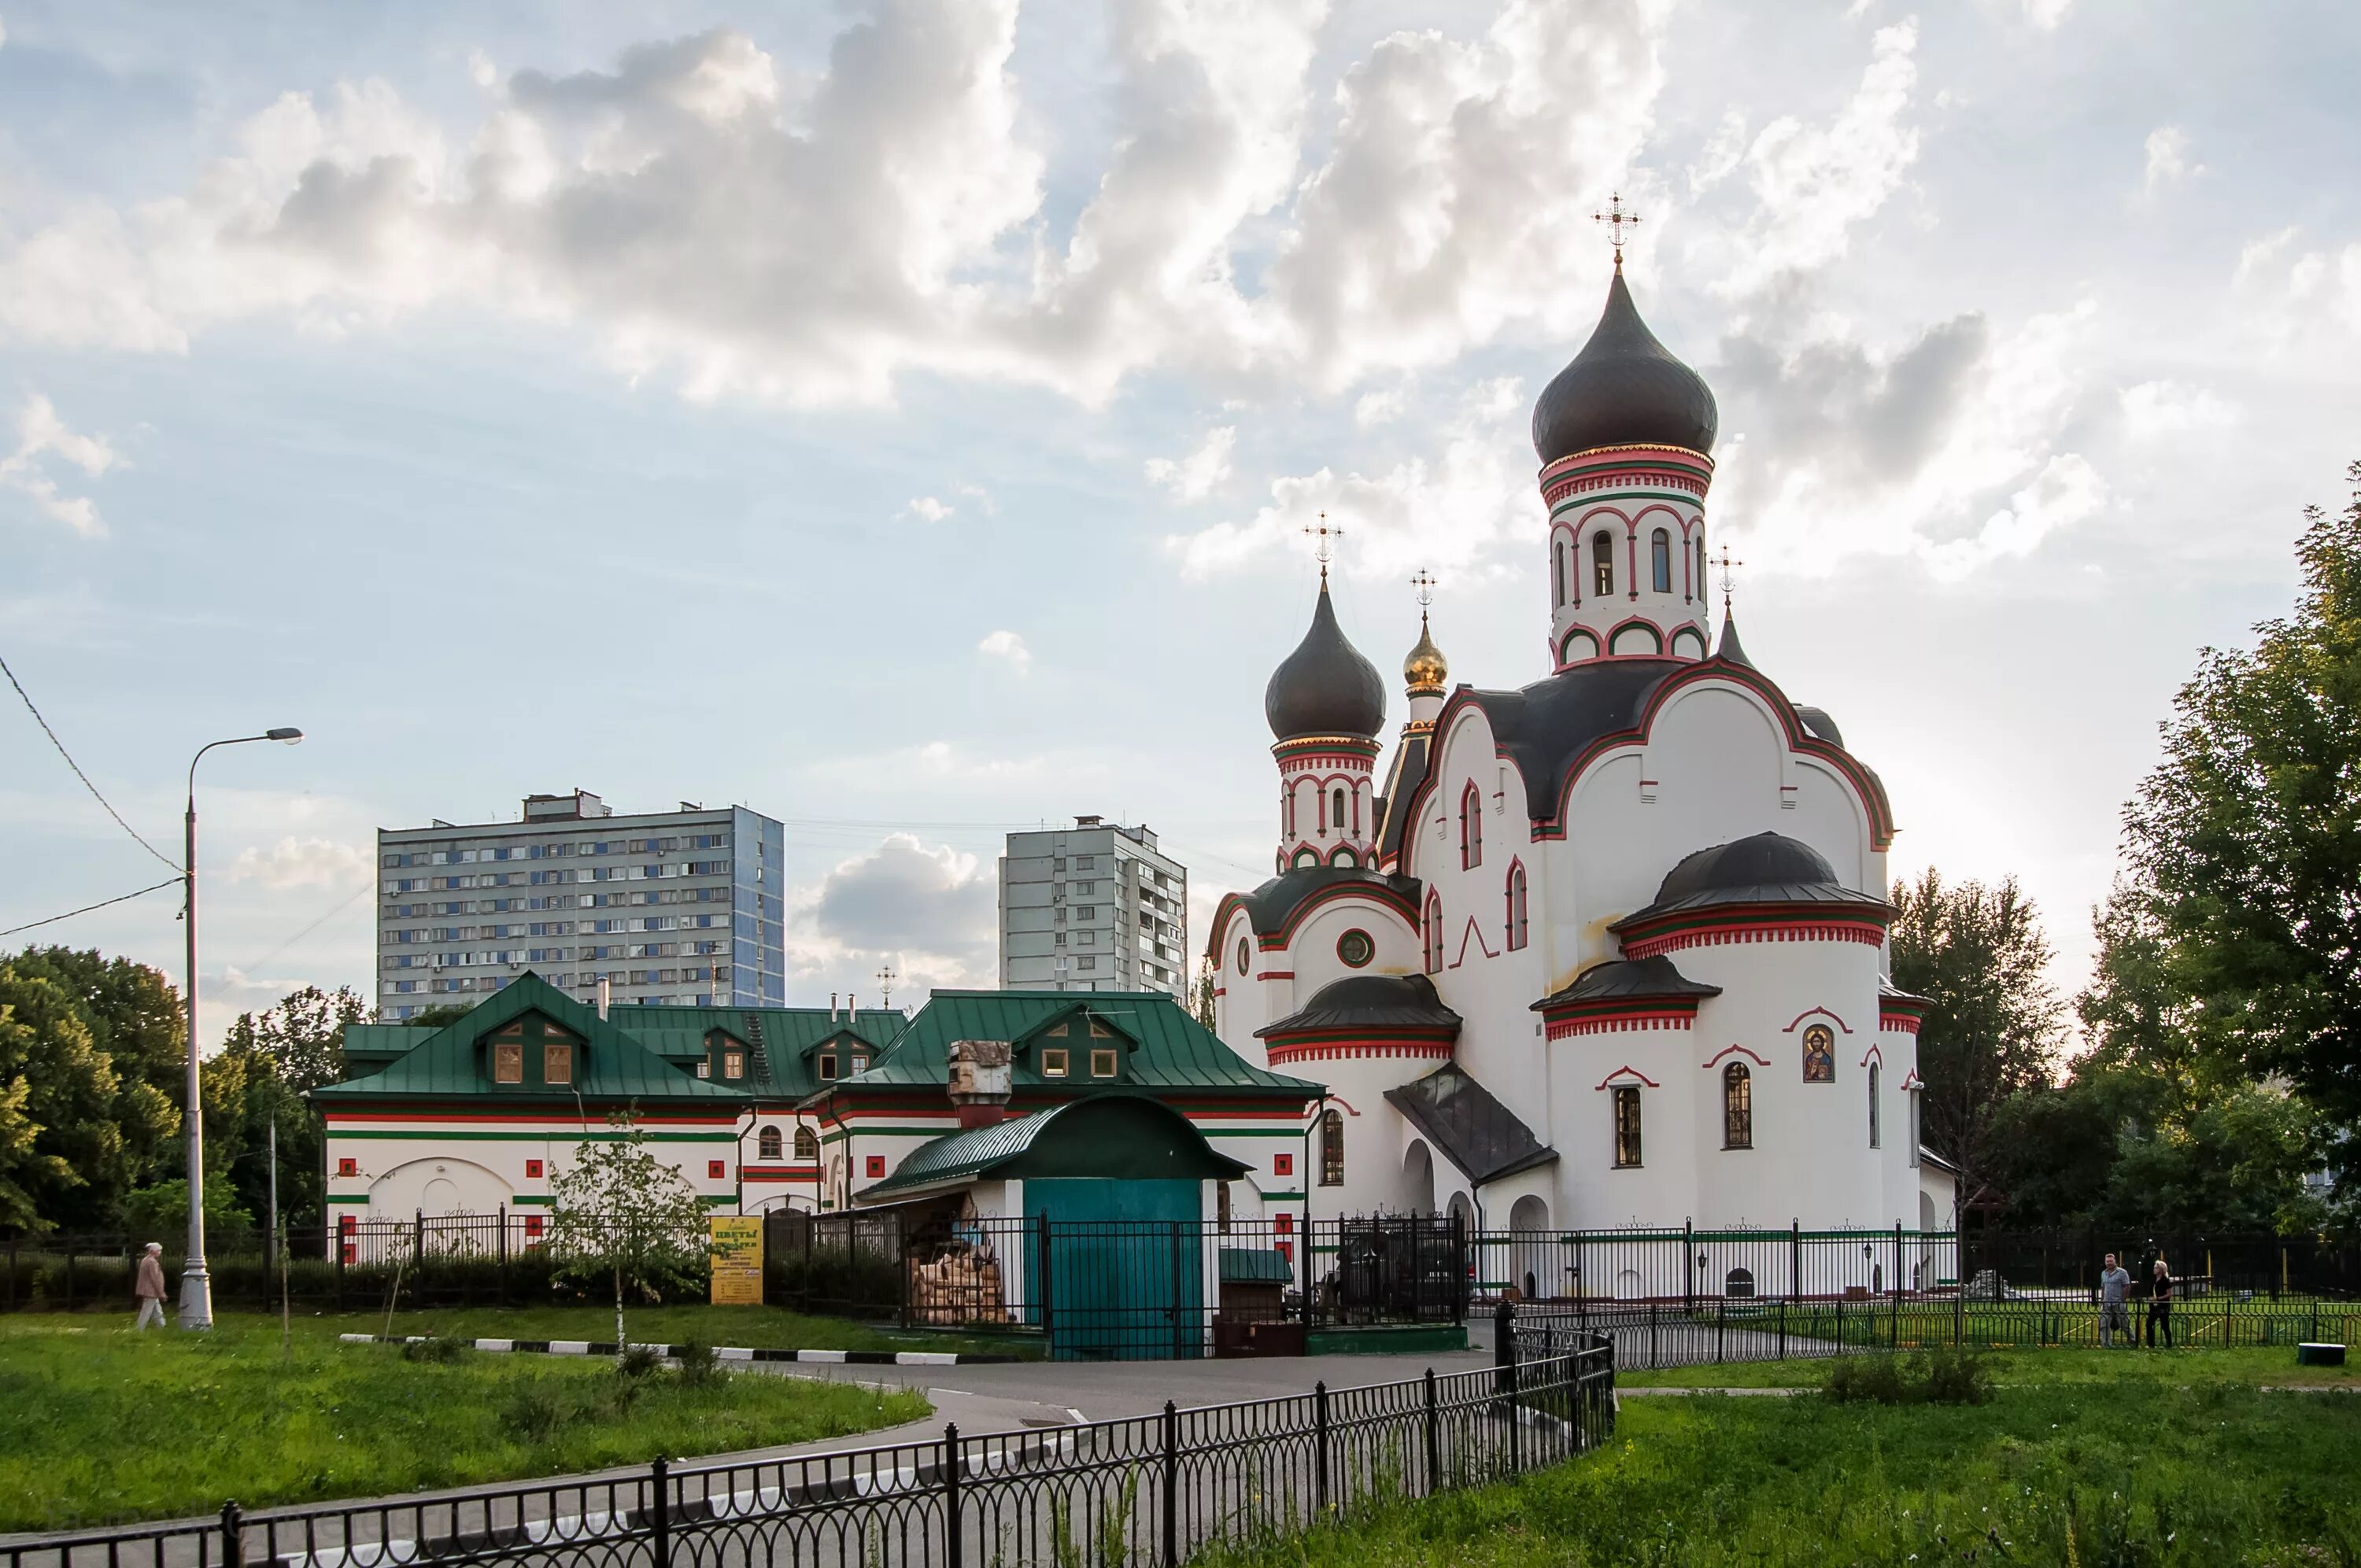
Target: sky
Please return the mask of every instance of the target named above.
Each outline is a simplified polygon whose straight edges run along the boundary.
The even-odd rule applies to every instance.
[[[1708,529],[1741,559],[1734,601],[1751,657],[1795,699],[1827,707],[1894,797],[1895,873],[2020,879],[2046,913],[2062,989],[2083,980],[2119,819],[2197,655],[2289,607],[2303,507],[2345,502],[2361,343],[2361,13],[2349,5],[1969,0],[1945,6],[1523,0],[873,0],[802,6],[0,3],[0,653],[107,800],[171,859],[187,757],[206,740],[292,724],[304,742],[214,751],[201,777],[203,1039],[299,984],[370,986],[374,829],[514,817],[526,793],[589,788],[622,810],[742,802],[788,825],[790,1001],[940,985],[993,983],[994,857],[1005,831],[1093,813],[1152,826],[1191,870],[1195,942],[1218,895],[1268,875],[1277,821],[1260,689],[1306,625],[1317,571],[1300,529],[1328,514],[1345,630],[1388,672],[1415,641],[1421,570],[1454,679],[1510,687],[1547,673],[1546,533],[1527,429],[1533,398],[1596,322],[1612,261],[1592,214],[1617,192],[1642,215],[1626,273],[1657,335],[1708,378],[1722,411]],[[131,892],[169,873],[91,798],[21,706],[0,708],[0,927]],[[176,896],[164,891],[9,938],[93,945],[182,972]]]

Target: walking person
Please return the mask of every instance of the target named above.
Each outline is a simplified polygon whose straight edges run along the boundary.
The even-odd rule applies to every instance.
[[[2159,1255],[2153,1266],[2145,1330],[2147,1347],[2154,1348],[2160,1324],[2165,1348],[2173,1348],[2171,1309],[2175,1282],[2169,1270],[2166,1259]]]
[[[164,1322],[162,1304],[167,1289],[160,1261],[161,1245],[152,1241],[148,1243],[137,1266],[135,1294],[139,1303],[134,1332],[144,1330],[152,1323],[161,1327]]]
[[[2110,1253],[2105,1257],[2101,1281],[2100,1340],[2103,1348],[2112,1348],[2114,1335],[2122,1332],[2127,1344],[2136,1344],[2128,1320],[2127,1299],[2130,1278],[2128,1271],[2120,1266],[2116,1255]]]

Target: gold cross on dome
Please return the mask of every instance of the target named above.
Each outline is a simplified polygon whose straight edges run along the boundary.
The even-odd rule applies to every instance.
[[[1734,585],[1733,569],[1743,567],[1746,563],[1732,559],[1729,546],[1725,543],[1722,548],[1719,565],[1720,587],[1724,597],[1726,616],[1730,614],[1732,590]]]
[[[1319,521],[1316,526],[1307,525],[1301,531],[1305,535],[1316,537],[1315,555],[1321,565],[1322,581],[1326,581],[1328,565],[1334,556],[1333,540],[1342,537],[1345,532],[1341,526],[1327,524],[1324,510],[1318,514]]]
[[[1423,612],[1431,605],[1433,596],[1432,591],[1437,581],[1428,571],[1422,570],[1409,580],[1416,590],[1416,596]]]
[[[1638,226],[1642,220],[1637,214],[1621,208],[1620,192],[1612,192],[1609,208],[1603,212],[1594,213],[1594,221],[1607,225],[1614,250],[1614,260],[1619,272],[1623,259],[1622,251],[1626,228]]]

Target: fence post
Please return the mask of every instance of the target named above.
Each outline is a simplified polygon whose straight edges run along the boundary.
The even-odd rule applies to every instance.
[[[1658,1335],[1659,1304],[1652,1300],[1649,1304],[1649,1333],[1650,1367],[1653,1371],[1658,1367]]]
[[[1439,1420],[1437,1379],[1431,1365],[1425,1372],[1423,1381],[1423,1429],[1427,1484],[1426,1496],[1433,1497],[1440,1492]]]
[[[1177,1568],[1180,1561],[1178,1543],[1178,1419],[1175,1403],[1168,1398],[1163,1412],[1162,1568]],[[960,1568],[955,1559],[950,1568]]]
[[[1052,1358],[1057,1353],[1050,1276],[1051,1253],[1050,1222],[1045,1213],[1035,1222],[1039,1227],[1036,1289],[1038,1314],[1047,1347]]]
[[[649,1482],[651,1490],[648,1516],[651,1531],[651,1561],[653,1568],[670,1568],[670,1520],[668,1471],[668,1460],[659,1455],[652,1463]]]
[[[1518,1400],[1518,1366],[1513,1348],[1513,1332],[1510,1334],[1510,1353],[1502,1371],[1508,1427],[1509,1474],[1512,1476],[1521,1474],[1521,1425]]]
[[[1685,1279],[1684,1308],[1685,1313],[1693,1316],[1694,1305],[1696,1257],[1693,1242],[1693,1221],[1684,1220],[1684,1276]]]
[[[944,1431],[941,1467],[944,1486],[945,1541],[944,1559],[947,1568],[961,1568],[963,1541],[961,1521],[961,1486],[962,1470],[960,1435],[955,1423],[947,1423]],[[668,1568],[660,1563],[656,1568]]]
[[[242,1530],[242,1511],[235,1500],[225,1502],[221,1514],[221,1525],[224,1568],[239,1568],[243,1562]]]
[[[1799,1297],[1806,1293],[1803,1288],[1799,1221],[1791,1221],[1791,1283],[1789,1296]]]
[[[1778,1359],[1784,1360],[1787,1355],[1787,1321],[1788,1301],[1783,1298],[1779,1303],[1778,1333]]]
[[[1962,1277],[1954,1280],[1954,1349],[1962,1348],[1964,1343],[1964,1308],[1966,1281],[1963,1271],[1960,1265],[1955,1261],[1955,1273]]]
[[[1315,1464],[1314,1497],[1315,1515],[1325,1517],[1329,1507],[1330,1425],[1329,1398],[1324,1380],[1315,1382],[1314,1398],[1315,1432]]]

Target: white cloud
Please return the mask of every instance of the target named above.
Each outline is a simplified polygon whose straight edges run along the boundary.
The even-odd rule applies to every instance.
[[[1826,126],[1810,126],[1791,115],[1773,120],[1757,135],[1743,159],[1757,203],[1756,218],[1730,240],[1733,255],[1718,291],[1728,296],[1752,294],[1787,274],[1821,266],[1845,254],[1850,229],[1876,214],[1902,184],[1919,150],[1918,132],[1903,122],[1916,82],[1915,19],[1879,28],[1872,38],[1872,58],[1851,98]]]
[[[1478,384],[1442,430],[1443,450],[1434,459],[1409,455],[1380,474],[1336,474],[1328,468],[1271,481],[1271,500],[1246,521],[1223,521],[1194,532],[1167,536],[1166,544],[1192,578],[1246,568],[1284,549],[1300,548],[1302,521],[1323,511],[1345,532],[1337,571],[1354,577],[1399,576],[1421,567],[1459,568],[1486,560],[1540,504],[1532,490],[1526,431],[1528,405],[1520,382],[1508,378]]]
[[[897,974],[896,993],[908,1004],[937,986],[992,986],[996,964],[996,872],[976,856],[895,833],[872,850],[838,863],[816,884],[796,891],[789,899],[786,941],[799,994],[831,989],[876,1003],[878,968],[890,962]]]
[[[2029,485],[2013,494],[2007,506],[1991,515],[1973,536],[1936,544],[1921,543],[1918,552],[1938,579],[1955,580],[1996,559],[2029,555],[2049,534],[2086,520],[2103,509],[2108,499],[2106,487],[2092,466],[2077,454],[2067,453],[2051,458]]]
[[[2023,12],[2027,21],[2036,27],[2044,30],[2054,30],[2059,27],[2071,5],[2073,0],[2022,0]]]
[[[358,846],[316,838],[300,839],[290,835],[266,850],[253,845],[241,850],[225,874],[233,881],[253,882],[273,890],[344,885],[372,874],[371,852]]]
[[[2161,378],[2124,389],[2118,398],[2126,433],[2132,439],[2146,441],[2201,429],[2216,428],[2235,422],[2237,411],[2208,389]]]
[[[1012,630],[997,630],[987,634],[977,645],[978,652],[991,657],[1005,660],[1018,675],[1028,674],[1033,656],[1021,635]]]
[[[953,515],[956,508],[930,495],[913,498],[903,510],[905,516],[915,516],[929,523],[939,522]]]
[[[1407,386],[1398,385],[1391,388],[1377,389],[1361,395],[1355,403],[1354,416],[1356,426],[1367,429],[1392,422],[1405,411],[1408,400]]]
[[[78,433],[65,425],[48,396],[32,392],[19,408],[17,418],[17,444],[14,451],[0,460],[0,486],[24,494],[45,515],[93,538],[105,532],[94,501],[88,498],[65,495],[44,468],[43,458],[53,456],[95,478],[122,463],[121,457],[104,438]]]
[[[2361,332],[2361,243],[2349,243],[2339,251],[2297,248],[2298,228],[2288,226],[2244,246],[2234,276],[2234,286],[2249,296],[2266,331],[2276,340],[2323,342],[2316,329],[2323,318],[2354,332]]]
[[[1328,0],[1149,0],[1116,13],[1114,147],[1087,203],[1062,233],[1044,218],[1045,159],[1013,76],[1016,0],[880,0],[835,38],[826,70],[800,76],[730,29],[630,47],[608,71],[498,75],[479,54],[470,74],[495,77],[492,104],[475,126],[437,124],[376,81],[285,95],[238,127],[236,145],[178,192],[119,207],[85,203],[0,248],[0,340],[173,354],[220,323],[267,313],[333,335],[443,305],[580,325],[620,373],[666,378],[690,398],[740,395],[805,404],[881,401],[907,371],[1023,380],[1096,401],[1142,367],[1219,368],[1345,386],[1373,369],[1441,363],[1518,320],[1564,326],[1596,297],[1566,276],[1565,236],[1641,150],[1661,84],[1665,0],[1511,0],[1477,38],[1399,31],[1347,64],[1316,126],[1306,86]]]
[[[1182,459],[1151,458],[1144,465],[1147,479],[1166,488],[1176,500],[1187,502],[1200,501],[1230,475],[1232,455],[1236,433],[1235,426],[1221,426],[1211,430],[1197,449]]]
[[[489,90],[497,86],[500,77],[498,67],[482,49],[470,49],[467,61],[469,78],[478,88]]]
[[[998,504],[983,486],[971,482],[962,482],[955,487],[954,493],[964,499],[974,501],[986,516],[997,516],[1000,510]]]
[[[2144,190],[2151,195],[2162,185],[2187,176],[2204,173],[2204,164],[2191,165],[2188,158],[2189,137],[2177,126],[2162,126],[2151,132],[2145,141]]]

